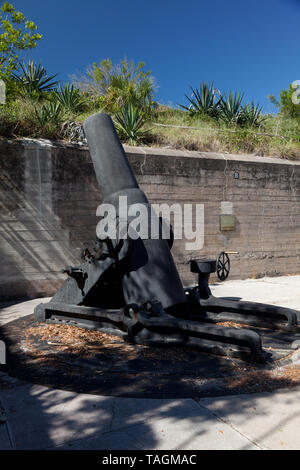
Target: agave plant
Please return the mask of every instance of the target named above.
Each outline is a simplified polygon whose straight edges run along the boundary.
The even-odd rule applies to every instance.
[[[19,64],[19,73],[13,73],[12,76],[14,80],[18,83],[21,89],[24,96],[32,98],[39,98],[46,92],[53,90],[57,85],[59,81],[52,81],[58,74],[48,76],[45,68],[40,64],[36,65],[33,61],[29,61],[28,66],[24,62]]]
[[[82,108],[83,102],[82,98],[78,89],[77,89],[72,85],[68,84],[63,87],[63,89],[60,85],[59,89],[54,91],[54,98],[61,106],[65,111],[69,111],[74,112],[78,111]]]
[[[43,104],[39,109],[35,108],[35,110],[36,116],[41,126],[42,127],[44,127],[48,124],[54,124],[58,125],[61,121],[62,117],[62,109],[60,103],[50,102],[49,103]]]
[[[250,103],[248,103],[242,107],[241,113],[239,119],[239,124],[249,127],[259,127],[266,118],[262,116],[262,107],[259,107],[259,104],[255,104],[253,101]]]
[[[220,118],[228,124],[237,124],[239,120],[242,113],[242,101],[245,94],[235,93],[229,92],[228,95],[229,96],[225,95],[221,98],[219,106],[220,106]]]
[[[206,115],[212,117],[218,116],[219,110],[220,99],[217,98],[217,94],[215,89],[213,88],[213,84],[209,84],[202,82],[200,85],[200,90],[191,88],[192,92],[192,96],[191,98],[185,95],[190,103],[188,107],[183,105],[179,105],[187,111],[192,116],[199,114],[200,115]]]
[[[137,107],[135,108],[131,103],[122,107],[120,111],[115,115],[115,120],[116,128],[118,132],[121,139],[128,140],[131,145],[136,145],[147,133],[151,129],[143,130],[142,129],[146,121],[144,116],[141,111],[141,109]]]

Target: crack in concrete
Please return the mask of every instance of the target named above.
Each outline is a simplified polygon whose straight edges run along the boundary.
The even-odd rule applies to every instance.
[[[260,241],[261,249],[261,256],[263,256],[264,250],[263,233],[263,223],[265,215],[265,201],[263,198],[263,203],[261,215],[262,221],[259,225],[259,233],[258,231]],[[265,277],[267,273],[265,269],[264,275]]]
[[[224,172],[224,176],[223,193],[223,201],[226,201],[227,187],[227,176],[228,160],[225,156],[224,154],[221,154],[225,162]]]
[[[147,155],[146,151],[142,149],[144,152],[144,160],[141,164],[140,169],[141,174],[143,175],[144,173],[143,174],[143,169],[146,163]]]
[[[292,170],[291,174],[289,178],[290,186],[292,195],[294,199],[294,206],[292,203],[291,208],[291,210],[289,218],[290,218],[290,225],[293,231],[295,227],[294,215],[293,213],[296,202],[296,195],[294,179],[295,167],[296,166],[292,165]],[[293,185],[292,183],[293,180]]]
[[[253,440],[248,436],[244,434],[236,428],[229,422],[222,418],[216,413],[200,403],[197,399],[193,399],[193,400],[198,406],[198,407],[203,409],[207,411],[220,421],[231,428],[234,431],[244,438],[252,444],[257,447],[261,450],[268,450],[268,449],[262,446]]]

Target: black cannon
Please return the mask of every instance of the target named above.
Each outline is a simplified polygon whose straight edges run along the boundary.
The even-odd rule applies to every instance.
[[[49,303],[37,306],[35,310],[35,320],[50,323],[62,323],[101,331],[122,337],[125,341],[147,345],[191,346],[207,352],[249,358],[256,361],[265,361],[267,353],[263,350],[261,337],[254,329],[220,326],[215,323],[235,320],[251,326],[259,325],[272,330],[280,327],[285,333],[297,330],[299,312],[284,308],[255,303],[221,299],[212,296],[208,285],[210,273],[216,271],[216,260],[191,260],[191,271],[198,274],[198,285],[187,289],[183,287],[171,254],[173,238],[171,228],[166,221],[155,214],[145,195],[140,189],[109,116],[104,114],[95,114],[85,121],[84,128],[102,197],[103,204],[109,204],[115,208],[115,214],[110,221],[115,228],[115,235],[109,234],[99,225],[95,250],[93,254],[86,250],[82,264],[64,269],[69,276]],[[132,216],[120,210],[120,200],[126,198],[127,208],[138,204],[143,210],[143,219],[149,231],[143,238],[131,226]],[[154,238],[151,231],[154,225],[158,228],[158,236]]]

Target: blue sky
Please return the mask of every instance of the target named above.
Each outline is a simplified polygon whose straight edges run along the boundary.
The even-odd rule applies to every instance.
[[[44,65],[49,73],[58,73],[62,82],[67,82],[72,74],[84,71],[88,65],[108,57],[117,62],[126,57],[135,61],[146,61],[146,69],[151,69],[158,85],[157,100],[162,103],[176,105],[184,102],[184,93],[190,94],[190,85],[197,88],[201,81],[213,81],[217,88],[225,91],[234,90],[245,92],[245,99],[259,101],[265,112],[273,112],[274,108],[267,99],[268,94],[277,94],[291,82],[300,79],[299,55],[300,49],[300,0],[253,0],[249,2],[242,0],[152,0],[147,2],[140,0],[45,0],[9,0],[13,5],[36,23],[43,37],[36,49],[30,53],[30,57]]]

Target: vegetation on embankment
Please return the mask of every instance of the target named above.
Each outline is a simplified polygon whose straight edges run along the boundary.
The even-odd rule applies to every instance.
[[[55,75],[49,75],[43,66],[30,61],[22,62],[20,58],[23,51],[34,48],[42,37],[37,31],[36,25],[28,20],[6,1],[0,9],[0,75],[6,86],[6,103],[0,105],[0,137],[24,137],[73,140],[78,141],[83,139],[82,123],[91,113],[104,112],[112,116],[121,140],[129,145],[140,145],[157,146],[191,150],[279,156],[283,158],[296,159],[300,158],[300,104],[294,104],[292,98],[295,91],[291,86],[286,90],[282,90],[279,102],[274,96],[270,96],[270,101],[279,109],[277,114],[264,115],[259,105],[255,102],[245,103],[244,94],[237,92],[223,93],[211,84],[201,82],[201,77],[195,77],[195,82],[200,85],[190,89],[184,97],[178,96],[179,105],[175,108],[157,103],[155,99],[156,84],[151,71],[145,71],[145,63],[140,62],[136,65],[125,58],[118,64],[114,64],[108,59],[93,64],[80,77],[72,77],[71,83],[62,86]]]
[[[262,126],[258,128],[233,126],[229,126],[224,123],[205,116],[190,116],[182,110],[169,107],[159,104],[148,119],[142,118],[142,125],[138,137],[133,131],[133,138],[126,136],[119,129],[121,139],[124,143],[135,145],[141,145],[201,151],[224,152],[241,154],[246,153],[264,156],[268,155],[291,159],[300,159],[300,123],[298,119],[280,115],[267,115]],[[36,103],[21,96],[14,100],[0,107],[0,135],[6,137],[27,137],[78,141],[83,137],[80,124],[92,113],[102,111],[96,106],[89,106],[78,112],[68,110],[57,112],[57,108],[47,101]]]

